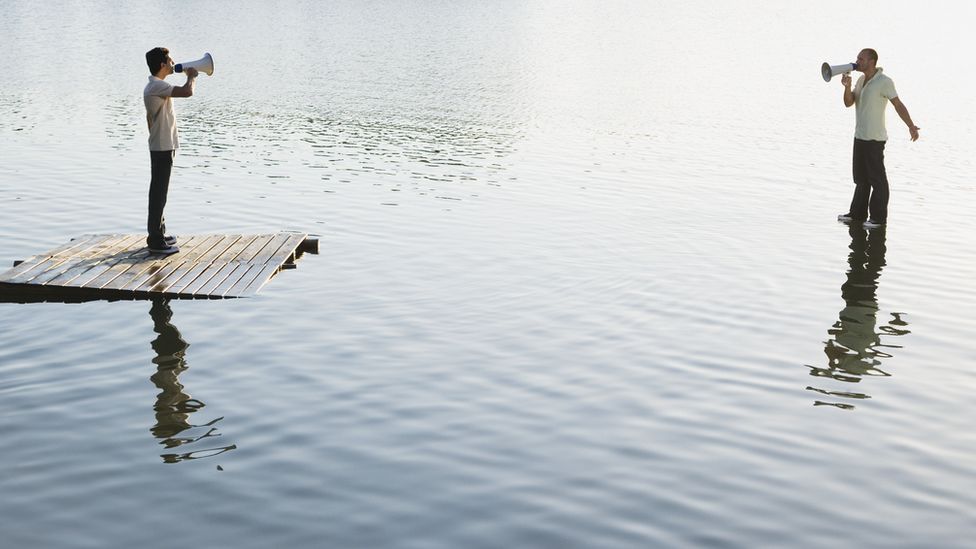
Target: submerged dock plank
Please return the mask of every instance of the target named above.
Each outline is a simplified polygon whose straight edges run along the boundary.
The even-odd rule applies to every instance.
[[[18,295],[48,297],[52,300],[127,299],[178,298],[224,298],[250,296],[256,293],[286,265],[290,266],[306,247],[317,254],[317,241],[302,233],[278,233],[258,235],[196,235],[179,238],[180,252],[168,256],[150,253],[146,247],[144,235],[84,235],[48,252],[33,256],[0,275],[0,300],[17,299]]]

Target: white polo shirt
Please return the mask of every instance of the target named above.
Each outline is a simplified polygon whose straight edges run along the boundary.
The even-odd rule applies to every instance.
[[[154,151],[164,151],[175,150],[179,147],[175,115],[173,107],[172,94],[173,86],[152,74],[144,90],[144,101],[146,109],[147,120],[149,124],[149,150]]]
[[[885,121],[885,113],[889,100],[898,97],[892,79],[882,73],[883,69],[877,68],[875,75],[865,84],[865,74],[860,76],[853,91],[855,102],[856,119],[855,138],[863,140],[878,141],[887,141],[887,135]]]

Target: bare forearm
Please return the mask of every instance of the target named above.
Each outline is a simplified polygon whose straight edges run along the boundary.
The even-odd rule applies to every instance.
[[[850,107],[855,104],[855,100],[854,95],[850,87],[845,87],[843,98],[844,103],[846,107]]]
[[[174,86],[172,96],[175,97],[191,97],[193,94],[195,81],[195,77],[188,77],[186,82],[183,86],[175,87]]]
[[[895,109],[898,115],[909,128],[914,128],[915,126],[907,109],[903,104],[895,105]]]

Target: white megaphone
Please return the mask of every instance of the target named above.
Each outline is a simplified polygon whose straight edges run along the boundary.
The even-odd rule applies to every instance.
[[[854,70],[857,70],[857,63],[851,63],[832,66],[825,62],[824,61],[821,68],[822,76],[825,82],[829,82],[833,76],[844,73],[848,73]]]
[[[213,74],[214,68],[213,60],[210,53],[205,53],[204,57],[200,59],[188,62],[180,63],[176,64],[174,68],[175,72],[178,73],[184,72],[188,68],[193,68],[210,76]]]

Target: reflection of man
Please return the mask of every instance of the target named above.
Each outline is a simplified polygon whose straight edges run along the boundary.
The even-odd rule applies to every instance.
[[[156,437],[162,439],[168,448],[181,444],[171,438],[192,426],[187,421],[188,415],[204,405],[183,392],[183,387],[178,380],[179,375],[187,368],[185,353],[188,345],[182,338],[177,328],[171,323],[172,313],[167,300],[154,300],[150,312],[154,325],[154,330],[158,335],[152,343],[152,347],[156,354],[152,361],[158,369],[149,379],[162,391],[158,394],[154,408],[156,413],[156,424],[151,430]]]
[[[881,271],[885,264],[885,231],[881,230],[870,235],[861,227],[853,226],[849,228],[851,239],[847,279],[840,289],[846,306],[839,312],[839,320],[829,332],[835,339],[828,341],[825,349],[832,367],[857,375],[868,375],[880,363],[874,350],[881,342],[875,330],[877,322],[878,302],[876,293]]]
[[[885,264],[886,242],[886,232],[883,227],[877,230],[869,231],[853,223],[849,228],[851,239],[847,278],[840,288],[845,305],[839,314],[839,318],[828,332],[833,337],[826,342],[824,351],[828,359],[828,366],[824,368],[811,368],[811,375],[853,383],[859,382],[863,376],[886,376],[890,375],[880,369],[881,359],[892,356],[881,349],[891,346],[881,343],[881,332],[891,335],[901,335],[909,333],[899,314],[893,314],[893,318],[887,325],[877,328],[878,301],[877,292],[879,278]],[[851,398],[870,398],[865,394],[846,392],[830,392],[810,387],[810,389],[826,394]]]
[[[198,72],[195,68],[186,68],[187,81],[183,86],[175,87],[165,82],[165,78],[174,72],[174,65],[167,48],[157,47],[146,53],[146,59],[151,75],[144,91],[144,99],[149,129],[149,145],[151,161],[151,177],[147,228],[148,232],[147,245],[152,253],[165,254],[169,255],[179,251],[174,237],[165,235],[165,225],[163,212],[166,204],[171,171],[176,150],[179,146],[176,122],[172,101],[172,97],[189,97],[193,95],[194,82]]]
[[[190,415],[205,406],[203,402],[192,398],[183,391],[184,387],[179,381],[179,375],[188,368],[185,358],[186,350],[189,345],[183,340],[179,331],[171,322],[173,313],[167,300],[159,299],[153,301],[150,311],[157,337],[152,341],[152,347],[156,354],[152,361],[158,369],[149,379],[161,390],[154,406],[156,422],[151,431],[168,449],[196,442],[202,439],[220,435],[214,426],[220,418],[203,425],[192,425],[188,420]],[[203,457],[208,457],[234,449],[235,445],[181,454],[163,454],[163,459],[168,463]],[[177,435],[196,427],[208,427],[208,431],[201,435],[189,437]]]
[[[889,187],[884,164],[884,150],[887,139],[885,123],[885,111],[889,100],[901,119],[908,127],[912,141],[918,140],[918,127],[914,125],[906,107],[899,98],[892,80],[877,66],[878,54],[874,49],[864,49],[858,54],[856,70],[863,73],[852,91],[851,86],[851,77],[845,73],[841,80],[844,87],[843,100],[846,107],[856,106],[856,123],[853,156],[853,175],[855,190],[848,213],[839,215],[838,220],[846,222],[862,222],[865,228],[873,229],[886,224],[889,195]]]

